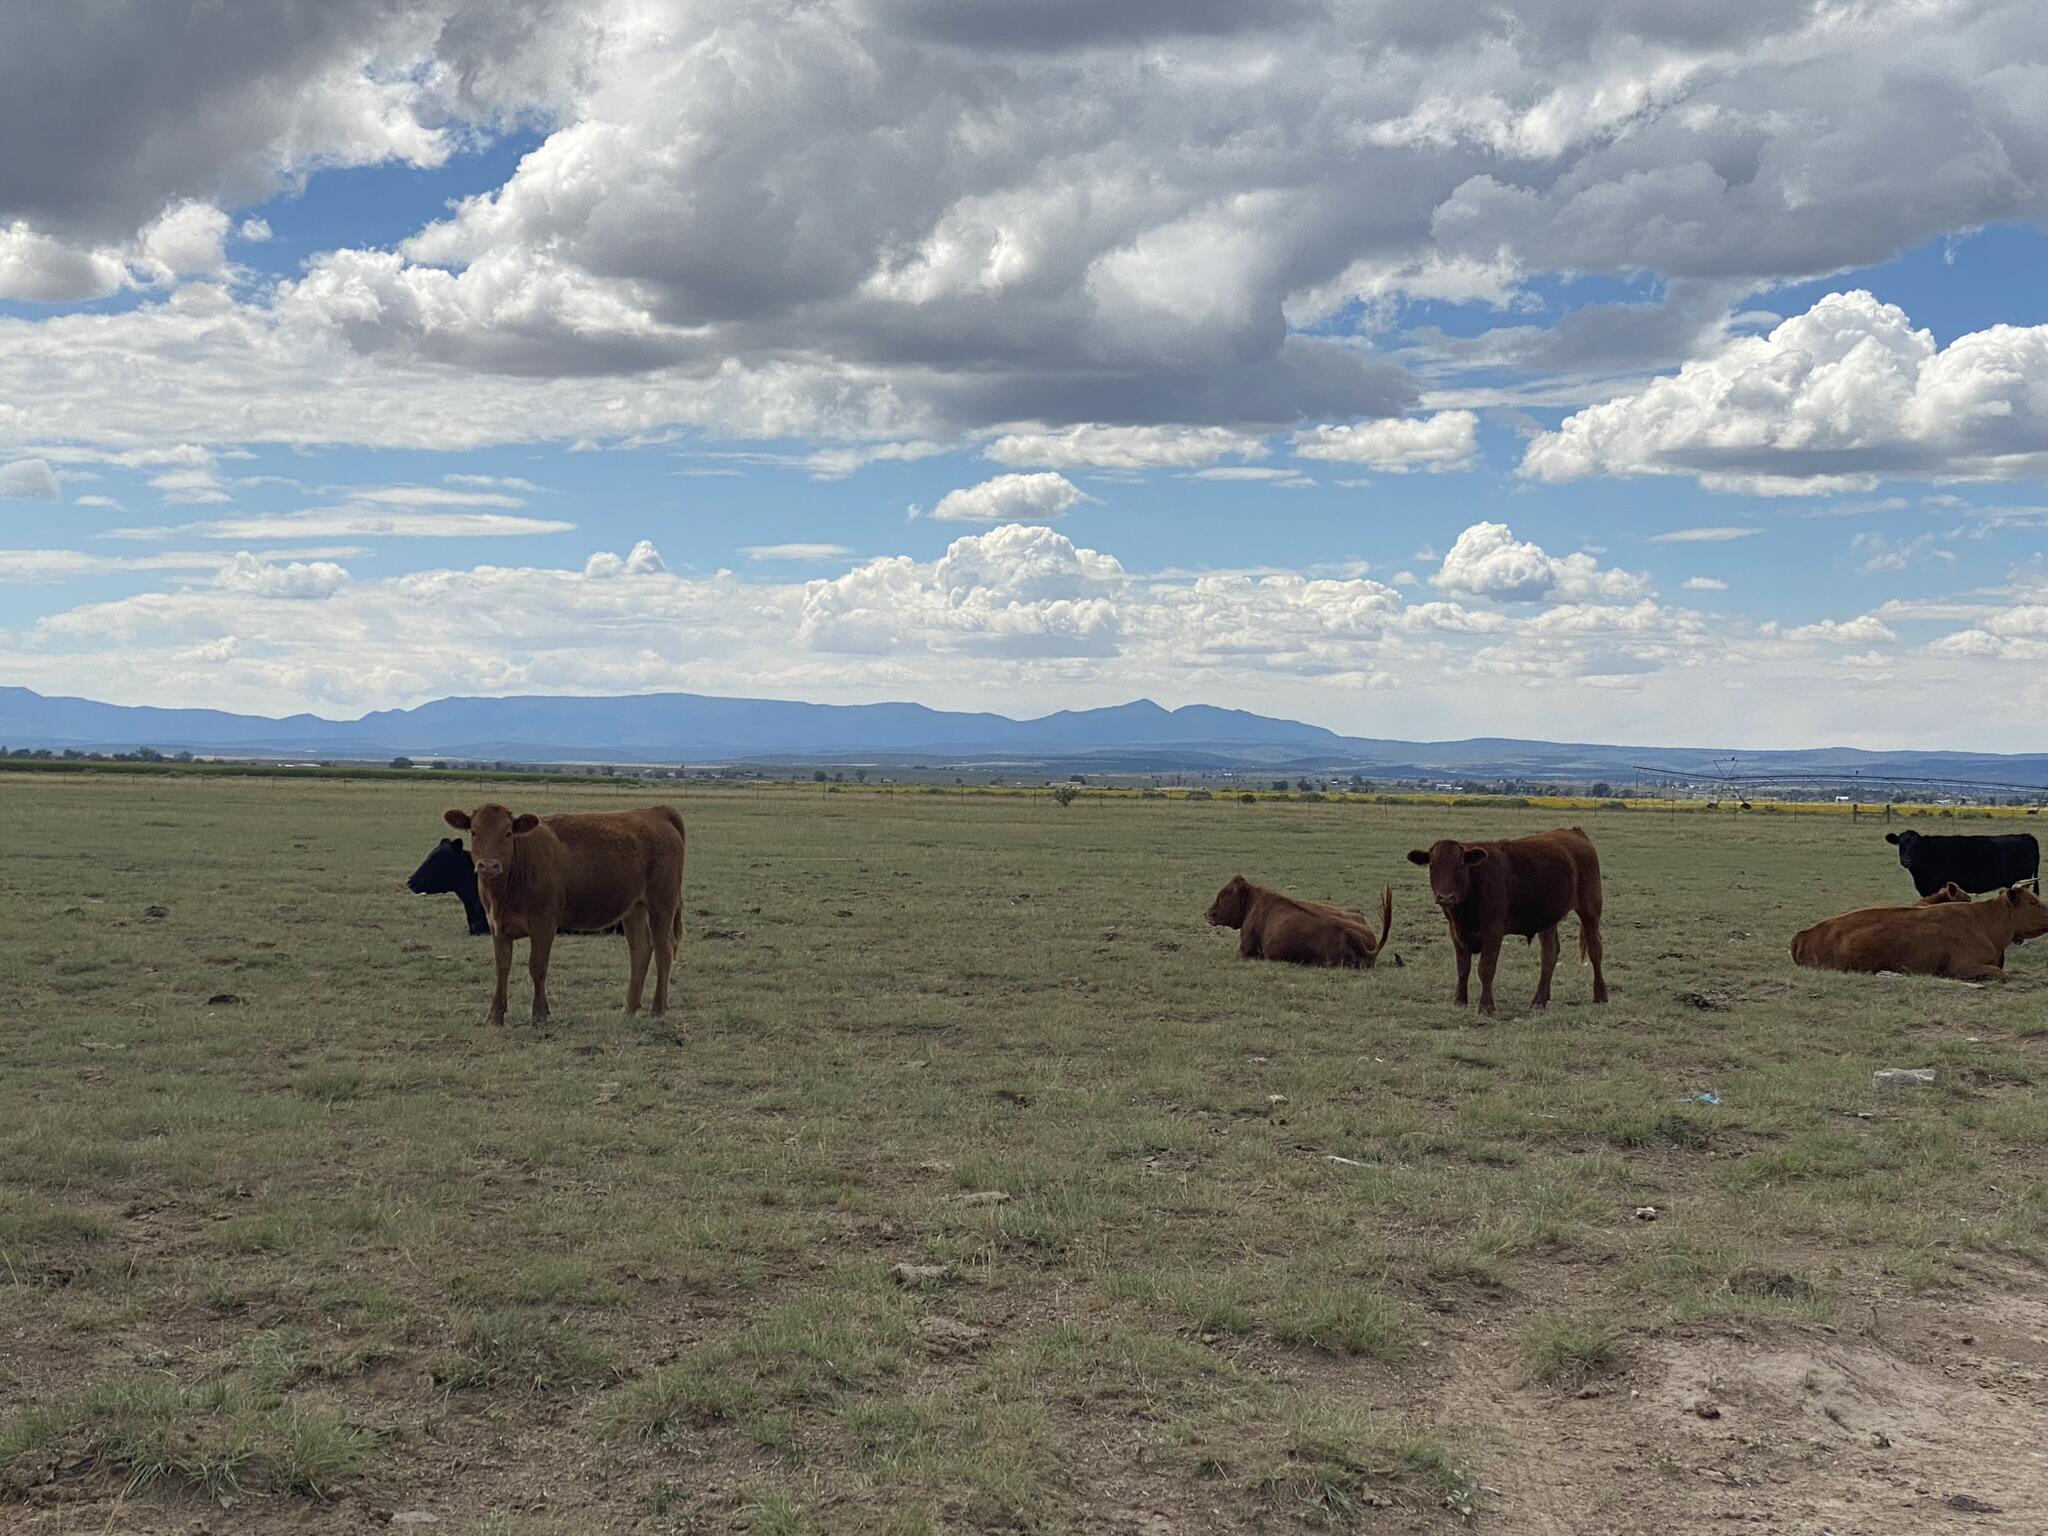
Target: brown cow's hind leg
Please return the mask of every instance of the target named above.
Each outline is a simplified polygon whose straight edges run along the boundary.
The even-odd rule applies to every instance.
[[[544,1023],[549,1017],[549,1007],[546,990],[546,981],[550,954],[554,936],[553,929],[536,925],[530,935],[529,971],[533,987],[532,1021],[536,1024]]]
[[[1554,925],[1537,935],[1540,951],[1540,968],[1539,981],[1531,1006],[1535,1009],[1547,1008],[1550,998],[1552,980],[1560,949],[1558,927]]]
[[[665,910],[650,905],[647,911],[655,974],[654,992],[650,1011],[655,1016],[662,1016],[667,1010],[669,985],[680,931],[680,891],[671,907]]]
[[[629,1016],[637,1014],[641,1006],[646,975],[652,952],[652,944],[648,913],[644,905],[636,905],[625,914],[622,924],[629,948],[629,983],[626,1001],[626,1011]]]
[[[1963,966],[1952,969],[1945,973],[1952,979],[1974,982],[2003,981],[2008,979],[2007,974],[2001,967],[1987,964],[1974,966]]]

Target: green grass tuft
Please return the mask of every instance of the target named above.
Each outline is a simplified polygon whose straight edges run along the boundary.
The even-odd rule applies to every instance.
[[[1533,1381],[1572,1389],[1618,1368],[1623,1334],[1608,1324],[1565,1318],[1549,1318],[1538,1321],[1525,1333],[1521,1347]]]

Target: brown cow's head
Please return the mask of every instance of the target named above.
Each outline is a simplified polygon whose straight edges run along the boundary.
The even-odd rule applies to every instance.
[[[511,861],[514,839],[531,832],[539,825],[539,818],[531,814],[515,815],[504,805],[487,803],[470,812],[447,810],[443,818],[452,828],[471,831],[472,852],[477,876],[481,880],[502,878]]]
[[[1940,890],[1921,898],[1916,905],[1923,907],[1957,903],[1968,903],[1971,899],[1970,895],[1954,882],[1946,882]]]
[[[2018,944],[2027,939],[2048,935],[2048,907],[2034,891],[2023,885],[2012,885],[2002,892],[2000,898],[2010,903],[2014,909],[2014,943]]]
[[[1472,870],[1489,856],[1483,847],[1469,847],[1454,840],[1438,840],[1427,850],[1411,850],[1407,856],[1409,862],[1428,868],[1432,895],[1438,905],[1448,911],[1462,903],[1470,891]]]
[[[1241,874],[1233,877],[1219,892],[1206,915],[1208,924],[1236,929],[1241,927],[1249,910],[1252,888]]]

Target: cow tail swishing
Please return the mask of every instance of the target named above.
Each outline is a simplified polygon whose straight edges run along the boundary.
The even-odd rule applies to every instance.
[[[1590,880],[1581,879],[1576,890],[1576,909],[1579,919],[1579,956],[1581,965],[1590,964],[1594,973],[1593,1002],[1605,1003],[1608,999],[1603,970],[1603,944],[1601,927],[1604,899],[1604,891],[1597,851],[1582,828],[1575,827],[1570,829],[1586,842]]]

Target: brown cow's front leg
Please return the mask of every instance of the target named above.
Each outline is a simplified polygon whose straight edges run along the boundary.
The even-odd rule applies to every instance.
[[[1533,1009],[1545,1009],[1549,1005],[1552,980],[1560,949],[1558,928],[1554,925],[1537,935],[1540,953],[1540,967],[1539,982],[1531,1005]]]
[[[551,949],[555,933],[551,927],[535,925],[530,934],[529,970],[533,988],[532,1022],[537,1025],[547,1021],[550,1012],[546,991],[546,980]]]
[[[487,1019],[489,1025],[502,1025],[506,1014],[508,981],[513,955],[513,940],[494,930],[495,988]]]
[[[1241,959],[1259,958],[1260,948],[1256,931],[1249,923],[1240,929],[1240,936],[1238,950]]]
[[[1478,966],[1480,982],[1480,994],[1478,1010],[1483,1016],[1496,1013],[1493,985],[1502,939],[1496,935],[1489,935],[1483,942],[1478,957]]]
[[[1457,975],[1454,1005],[1466,1006],[1469,1000],[1468,987],[1472,961],[1472,951],[1466,947],[1457,931],[1453,928],[1452,936],[1455,952]]]

